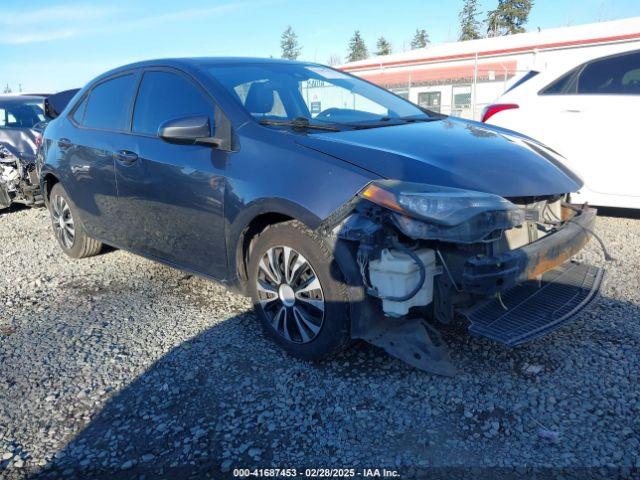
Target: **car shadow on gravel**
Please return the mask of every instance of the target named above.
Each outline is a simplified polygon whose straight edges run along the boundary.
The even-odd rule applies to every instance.
[[[597,207],[598,212],[598,216],[603,217],[625,218],[630,219],[640,219],[640,209],[621,208],[607,207]]]
[[[30,208],[30,207],[20,204],[12,203],[9,207],[5,208],[0,208],[0,216],[4,215],[8,215],[14,213]]]
[[[520,400],[527,402],[532,385],[540,383],[539,373],[526,373],[527,365],[537,364],[549,382],[557,383],[559,399],[566,379],[566,349],[586,349],[585,355],[593,365],[593,345],[603,346],[603,362],[617,358],[607,356],[616,342],[625,342],[624,335],[612,336],[617,330],[609,325],[587,325],[597,321],[602,304],[555,334],[518,349],[507,349],[489,341],[470,337],[459,322],[442,330],[462,373],[452,378],[434,376],[407,366],[374,347],[360,343],[334,361],[317,364],[303,363],[284,354],[261,335],[257,322],[251,311],[237,314],[172,349],[121,390],[112,392],[102,408],[49,464],[31,478],[80,478],[84,479],[137,478],[232,478],[232,468],[323,466],[352,466],[358,463],[358,452],[374,460],[366,465],[380,467],[399,463],[401,472],[414,472],[402,478],[419,477],[420,468],[430,465],[479,465],[481,451],[512,447],[514,466],[520,459],[516,446],[504,447],[504,437],[519,435],[517,416],[524,415],[509,402],[500,406],[500,394],[495,394],[496,407],[471,406],[457,397],[481,398],[483,390],[504,387],[519,391]],[[603,305],[610,310],[634,308],[635,318],[640,318],[640,308],[606,298]],[[436,470],[439,479],[464,470]],[[539,445],[534,438],[531,450],[543,452],[546,444]],[[352,445],[354,457],[345,456],[344,445]],[[496,470],[488,470],[486,479],[500,473]],[[510,478],[507,470],[500,472],[501,478]],[[399,417],[397,409],[411,408]],[[497,424],[495,432],[485,426]]]

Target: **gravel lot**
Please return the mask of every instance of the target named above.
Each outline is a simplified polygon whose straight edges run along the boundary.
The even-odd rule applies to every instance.
[[[223,287],[118,250],[79,262],[67,259],[57,247],[44,209],[16,209],[0,213],[0,475],[98,478],[175,478],[184,475],[227,477],[235,467],[313,467],[394,468],[406,478],[423,475],[425,467],[461,466],[518,467],[514,474],[528,476],[532,467],[565,467],[565,479],[575,475],[638,477],[640,464],[640,219],[599,218],[598,229],[616,260],[607,264],[608,278],[602,299],[587,313],[562,330],[517,349],[507,349],[487,340],[470,338],[463,325],[455,325],[444,332],[460,374],[453,378],[438,377],[414,369],[363,343],[331,363],[312,365],[288,357],[263,337],[247,299],[227,292]],[[601,265],[603,257],[593,241],[584,256]],[[497,470],[484,470],[485,475],[494,476]],[[434,475],[455,471],[431,470]]]

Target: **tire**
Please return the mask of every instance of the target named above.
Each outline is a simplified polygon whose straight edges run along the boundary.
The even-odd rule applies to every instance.
[[[65,254],[72,258],[84,258],[96,255],[102,250],[102,243],[92,238],[87,234],[79,220],[77,210],[63,187],[60,183],[56,183],[51,190],[49,197],[48,207],[51,216],[54,233],[59,244]]]
[[[350,343],[350,314],[348,289],[343,280],[344,276],[332,253],[318,235],[297,221],[290,221],[267,227],[251,244],[248,269],[249,289],[256,313],[262,324],[266,334],[291,355],[306,360],[317,361],[327,359],[343,351]],[[284,266],[287,257],[289,266],[287,275]],[[321,299],[323,309],[317,308]]]

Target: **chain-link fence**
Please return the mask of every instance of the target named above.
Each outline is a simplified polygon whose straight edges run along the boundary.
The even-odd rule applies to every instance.
[[[388,69],[383,67],[360,72],[356,71],[352,72],[397,94],[424,108],[450,115],[479,120],[485,107],[501,95],[509,87],[511,79],[526,72],[526,70],[518,70],[515,61],[489,62],[460,65],[434,64],[409,68]]]

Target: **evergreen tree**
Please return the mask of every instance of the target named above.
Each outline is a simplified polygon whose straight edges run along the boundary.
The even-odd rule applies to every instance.
[[[369,54],[365,43],[360,34],[359,30],[356,30],[354,34],[349,43],[349,47],[347,59],[350,62],[362,60],[368,58]]]
[[[4,89],[3,93],[8,94],[8,93],[12,93],[12,90],[8,83]]]
[[[290,60],[296,60],[299,56],[301,52],[301,47],[299,46],[297,34],[294,31],[291,26],[287,26],[289,27],[282,33],[281,40],[282,58]]]
[[[376,53],[377,56],[388,55],[392,53],[392,47],[390,43],[383,37],[380,37],[377,42],[376,47],[377,48]]]
[[[426,30],[422,29],[417,29],[410,45],[412,50],[414,49],[425,48],[430,43],[428,34],[427,34]]]
[[[492,37],[526,32],[524,26],[527,23],[529,14],[533,5],[533,0],[498,0],[498,5],[496,9],[489,12],[487,18],[487,34]]]
[[[478,9],[477,0],[464,0],[464,4],[462,9],[459,14],[459,18],[461,26],[461,32],[459,37],[459,41],[463,41],[477,39],[481,38],[479,27],[480,25],[477,19]]]

